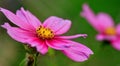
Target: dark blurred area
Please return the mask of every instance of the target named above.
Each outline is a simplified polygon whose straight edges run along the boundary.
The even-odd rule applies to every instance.
[[[87,61],[83,62],[75,62],[66,57],[66,56],[59,51],[55,51],[55,55],[54,56],[50,56],[47,54],[43,56],[44,55],[40,55],[38,59],[38,66],[77,66],[120,66],[120,58],[119,60],[120,55],[120,51],[115,50],[111,45],[102,46],[102,42],[97,41],[95,38],[95,36],[97,33],[94,29],[85,19],[80,16],[80,12],[82,11],[82,6],[84,3],[88,3],[91,8],[96,14],[100,12],[104,12],[110,15],[113,19],[116,25],[117,24],[120,22],[120,0],[81,0],[0,0],[0,7],[6,8],[15,13],[16,11],[17,10],[21,8],[19,7],[23,7],[31,12],[36,16],[43,22],[44,20],[50,16],[57,16],[66,19],[70,19],[72,22],[72,26],[68,33],[64,34],[67,35],[71,35],[80,33],[83,34],[88,34],[88,36],[85,40],[84,38],[78,38],[73,40],[81,43],[87,46],[93,50],[94,54]],[[8,35],[6,30],[2,28],[0,28],[0,66],[19,66],[20,61],[21,62],[25,55],[25,51],[23,46],[22,43],[20,43],[14,40]],[[10,22],[1,12],[0,14],[0,25],[4,24],[4,22]]]

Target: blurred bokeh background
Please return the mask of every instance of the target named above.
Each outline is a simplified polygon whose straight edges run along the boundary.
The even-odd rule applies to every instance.
[[[38,61],[38,66],[120,66],[120,51],[115,50],[111,45],[109,45],[103,46],[101,42],[97,41],[95,38],[95,36],[97,33],[91,25],[83,18],[79,15],[82,10],[82,4],[86,3],[90,4],[89,5],[95,13],[104,12],[110,14],[113,19],[116,25],[117,24],[120,22],[120,0],[0,0],[0,7],[3,7],[10,10],[14,12],[21,7],[23,7],[28,10],[32,12],[35,15],[42,21],[43,21],[48,17],[53,15],[56,16],[61,17],[65,19],[70,19],[72,22],[72,26],[68,33],[64,34],[67,35],[71,35],[79,33],[84,33],[88,34],[88,37],[86,39],[82,38],[78,38],[73,40],[84,44],[90,48],[94,51],[94,55],[91,56],[88,61],[82,62],[75,62],[66,57],[66,56],[59,51],[55,51],[55,55],[54,56],[50,56],[47,54],[43,56],[39,56]],[[24,48],[22,44],[10,38],[6,32],[7,31],[2,28],[0,28],[0,66],[19,66],[19,64],[25,56],[25,52]],[[5,22],[6,22],[10,21],[1,13],[0,14],[0,25],[1,25]]]

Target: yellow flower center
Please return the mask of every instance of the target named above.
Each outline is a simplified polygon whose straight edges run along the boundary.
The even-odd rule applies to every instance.
[[[114,27],[110,27],[105,30],[105,34],[110,35],[115,35],[116,33],[115,28]]]
[[[37,28],[36,32],[37,32],[38,37],[44,39],[51,39],[55,36],[54,35],[53,31],[48,28],[46,28],[42,26],[38,27],[40,28]]]

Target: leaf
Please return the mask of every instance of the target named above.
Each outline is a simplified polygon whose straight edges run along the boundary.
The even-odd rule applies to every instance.
[[[20,66],[26,66],[26,63],[27,59],[25,59],[27,58],[23,59],[19,65]]]

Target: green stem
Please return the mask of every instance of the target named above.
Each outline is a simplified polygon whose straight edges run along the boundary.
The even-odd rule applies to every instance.
[[[26,51],[26,55],[25,59],[21,62],[19,66],[37,66],[37,58],[39,54],[36,50],[37,49],[28,45],[24,45]]]
[[[37,61],[38,53],[34,54],[27,54],[27,60],[28,58],[27,65],[28,66],[37,66]]]
[[[34,57],[34,66],[37,66],[37,58],[39,54],[40,53],[36,53]]]

